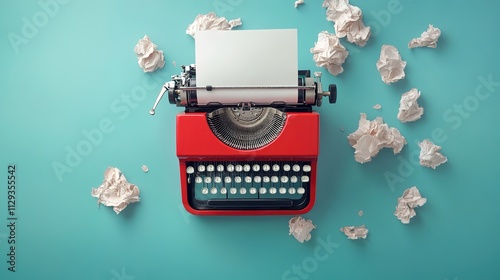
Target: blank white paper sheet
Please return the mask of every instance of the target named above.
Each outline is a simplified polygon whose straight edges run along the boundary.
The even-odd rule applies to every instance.
[[[198,31],[195,38],[196,68],[196,87],[203,87],[210,85],[214,87],[237,86],[297,86],[298,72],[297,37],[297,29],[284,29],[282,30],[234,30],[222,31],[216,30]],[[258,105],[265,105],[277,101],[293,104],[297,103],[297,89],[247,89],[229,90],[225,89],[208,91],[203,89],[197,91],[198,105],[205,105],[211,102],[217,102],[227,105],[235,105],[242,102],[252,102]]]

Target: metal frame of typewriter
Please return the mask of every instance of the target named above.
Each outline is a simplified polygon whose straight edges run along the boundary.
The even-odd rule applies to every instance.
[[[270,104],[255,104],[251,102],[232,104],[211,103],[204,105],[199,105],[197,101],[197,90],[204,89],[208,91],[215,90],[238,90],[244,87],[235,87],[219,88],[215,86],[196,87],[196,65],[182,66],[182,74],[172,76],[172,80],[165,83],[150,113],[154,115],[156,107],[166,92],[169,102],[185,108],[184,112],[177,115],[176,126],[177,131],[176,140],[177,155],[179,159],[182,200],[184,206],[189,213],[197,215],[297,215],[305,213],[311,210],[315,203],[316,183],[316,166],[319,149],[319,114],[313,111],[312,106],[321,106],[323,97],[328,97],[329,103],[335,103],[337,95],[336,86],[331,84],[327,92],[322,91],[321,78],[321,72],[315,72],[312,78],[309,70],[299,70],[297,86],[275,86],[251,87],[264,90],[278,88],[296,88],[298,93],[297,102],[293,104],[286,104],[282,102],[274,102]],[[309,189],[300,200],[294,201],[275,199],[240,199],[223,201],[219,200],[199,201],[195,198],[194,189],[189,189],[188,184],[193,177],[186,173],[187,166],[199,162],[212,162],[231,161],[244,163],[281,161],[281,160],[309,162],[312,170],[309,179]],[[277,135],[269,141],[256,146],[249,145],[241,146],[230,139],[226,141],[223,136],[228,132],[215,133],[214,126],[210,123],[210,119],[218,110],[235,110],[243,113],[252,111],[277,110],[286,114],[286,119]],[[252,138],[252,129],[244,138]],[[253,143],[252,139],[246,142]]]

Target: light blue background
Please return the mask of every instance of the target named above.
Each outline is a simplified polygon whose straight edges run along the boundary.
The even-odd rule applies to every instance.
[[[302,245],[287,233],[289,216],[251,217],[198,217],[187,214],[181,205],[177,157],[175,153],[175,115],[183,110],[163,100],[153,118],[148,113],[162,84],[180,71],[179,65],[194,63],[194,39],[184,33],[197,14],[214,11],[230,19],[242,17],[242,29],[298,28],[299,68],[318,71],[309,52],[321,30],[333,32],[333,23],[326,21],[322,1],[306,0],[306,4],[294,9],[292,0],[269,1],[231,0],[203,1],[69,1],[48,17],[48,21],[15,49],[8,39],[14,33],[22,37],[23,19],[43,21],[43,10],[38,1],[0,1],[0,117],[0,243],[0,279],[302,279],[290,272],[295,264],[310,279],[500,279],[499,207],[500,187],[498,181],[500,89],[500,37],[497,20],[500,4],[494,0],[472,2],[412,0],[351,1],[363,10],[365,24],[372,26],[373,35],[364,49],[341,40],[351,53],[341,75],[334,77],[324,71],[324,83],[337,83],[339,90],[338,103],[317,108],[321,116],[321,138],[316,207],[305,216],[317,225],[311,241]],[[385,149],[370,163],[356,163],[346,137],[357,128],[360,112],[366,112],[370,120],[380,115],[391,126],[398,128],[409,142],[398,156]],[[107,166],[117,166],[141,191],[141,202],[130,206],[118,216],[108,207],[97,207],[96,199],[90,196],[91,188],[99,186]],[[8,164],[17,164],[17,273],[7,272],[6,184]],[[405,79],[390,86],[383,83],[375,66],[382,44],[396,45],[407,64]],[[54,161],[65,165],[68,149],[74,149],[86,139],[83,132],[98,129],[102,121],[110,123],[112,130],[93,146],[92,150],[59,179],[53,169]],[[133,47],[146,34],[165,52],[166,68],[147,75],[138,67]],[[436,140],[450,161],[434,170],[419,166],[410,156],[419,150],[416,142],[430,137],[437,128],[445,133]],[[415,185],[428,200],[408,225],[403,224],[392,214],[403,190]],[[425,109],[423,119],[404,125],[396,118],[400,95],[415,86],[423,93],[420,102]],[[437,49],[407,49],[407,42],[427,29],[429,23],[443,30]],[[338,230],[342,226],[363,224],[370,230],[367,240],[349,240]],[[496,82],[488,97],[480,100],[473,96],[482,76]],[[462,116],[453,111],[455,105],[465,104],[471,110]],[[128,104],[124,98],[142,90],[147,93]],[[262,65],[263,74],[271,75],[280,65]],[[401,177],[391,185],[383,175],[390,173]],[[335,249],[328,251],[320,243],[329,241],[335,243]],[[377,103],[382,104],[382,111],[371,109]],[[141,170],[142,164],[149,166],[149,174]],[[483,85],[480,93],[489,93]]]

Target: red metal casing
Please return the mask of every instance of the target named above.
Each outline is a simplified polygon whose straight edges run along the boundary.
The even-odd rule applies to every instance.
[[[261,148],[253,150],[239,150],[228,146],[219,140],[213,133],[208,125],[206,118],[206,113],[181,113],[176,116],[176,145],[180,166],[181,190],[183,205],[188,212],[195,215],[298,215],[306,213],[311,210],[315,203],[317,159],[319,150],[319,114],[315,112],[287,112],[286,122],[279,136],[271,143]],[[199,210],[192,207],[188,200],[188,191],[186,175],[186,161],[238,161],[275,160],[304,160],[311,161],[310,188],[310,200],[307,206],[299,210]]]

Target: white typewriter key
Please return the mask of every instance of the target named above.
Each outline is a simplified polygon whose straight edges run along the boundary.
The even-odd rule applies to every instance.
[[[234,165],[230,164],[227,166],[227,171],[229,172],[233,172],[234,170]]]
[[[252,194],[256,194],[257,192],[256,188],[253,187],[249,189],[249,193]]]
[[[200,172],[204,172],[205,170],[205,166],[203,165],[199,165],[198,168],[199,173]]]
[[[262,167],[263,171],[267,172],[268,171],[270,170],[270,165],[266,164],[265,163]]]
[[[210,164],[208,165],[207,166],[207,171],[209,172],[213,172],[215,169],[214,165]]]
[[[281,194],[285,194],[287,192],[286,188],[282,187],[279,188],[279,193]]]
[[[252,177],[250,176],[246,176],[245,179],[246,184],[247,183],[251,183],[252,181]]]
[[[298,181],[298,180],[297,176],[291,176],[290,180],[292,184],[293,183],[297,183]]]
[[[269,190],[269,193],[272,194],[276,194],[277,190],[275,187],[271,187]]]
[[[190,166],[189,165],[186,169],[187,174],[193,174],[195,170],[194,167]]]
[[[214,182],[217,183],[221,183],[222,179],[221,181],[221,177],[217,176],[214,178]]]
[[[235,171],[237,172],[241,172],[243,169],[244,168],[240,165],[236,165],[235,167]]]
[[[220,193],[224,195],[227,193],[227,189],[224,187],[223,186],[220,190]]]
[[[201,189],[201,193],[205,195],[208,194],[209,191],[207,187],[205,187]]]
[[[237,193],[237,189],[235,188],[230,188],[230,194],[236,194]]]
[[[289,194],[293,194],[292,195],[296,193],[296,192],[295,188],[291,187],[288,189]]]
[[[270,182],[270,178],[268,176],[264,176],[263,175],[262,180],[264,183],[269,183]]]
[[[206,184],[210,184],[212,182],[212,178],[210,177],[205,177],[204,181]]]
[[[260,176],[255,176],[254,179],[255,184],[256,183],[260,183],[262,179],[261,178]]]
[[[306,172],[310,172],[311,170],[311,166],[309,165],[304,165],[303,167],[303,171]]]
[[[260,166],[258,164],[254,164],[252,167],[252,169],[254,172],[258,172],[260,170]]]
[[[279,180],[278,176],[272,176],[271,178],[271,182],[274,183],[278,183],[279,181]]]
[[[235,183],[241,183],[242,180],[240,176],[236,176],[234,179]]]
[[[282,183],[287,183],[289,179],[287,176],[281,176],[280,180],[281,180]]]
[[[309,176],[305,175],[301,177],[301,182],[309,182]]]
[[[217,194],[217,188],[213,187],[210,189],[210,193],[213,195]]]
[[[224,166],[222,164],[218,164],[220,165],[217,165],[217,171],[219,172],[223,172],[224,170]]]
[[[288,172],[288,170],[289,172],[291,168],[289,164],[285,164],[283,167],[283,170]]]
[[[303,194],[305,193],[305,189],[303,187],[299,187],[297,190],[297,193],[302,195]]]
[[[232,180],[231,177],[227,176],[224,178],[225,183],[231,183]]]
[[[299,172],[301,169],[299,165],[298,164],[294,164],[292,168],[294,172]]]
[[[243,167],[243,169],[245,172],[249,172],[251,169],[250,165],[249,164],[245,164]]]
[[[198,175],[195,179],[195,182],[198,183],[202,183],[203,181],[204,180],[200,177]]]
[[[260,188],[259,189],[259,193],[262,194],[266,194],[267,190],[266,188],[262,187]]]
[[[246,194],[247,190],[244,188],[240,188],[240,194],[243,194],[241,195]]]
[[[274,164],[272,167],[273,171],[278,172],[280,170],[280,166],[278,164]]]

